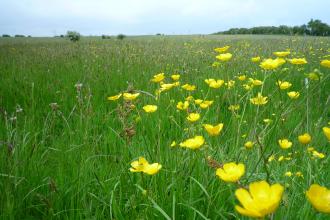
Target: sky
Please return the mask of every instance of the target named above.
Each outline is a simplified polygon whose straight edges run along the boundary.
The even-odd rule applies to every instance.
[[[51,36],[65,34],[67,30],[75,30],[84,35],[116,35],[122,33],[128,35],[147,35],[159,33],[166,34],[207,34],[226,30],[233,27],[241,27],[291,25],[300,25],[308,22],[311,18],[318,19],[330,24],[330,0],[210,0],[165,0],[161,1],[155,0],[0,0],[0,34],[20,34],[36,36]]]

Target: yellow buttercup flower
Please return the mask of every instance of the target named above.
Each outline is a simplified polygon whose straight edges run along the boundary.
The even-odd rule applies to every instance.
[[[281,90],[284,90],[289,88],[293,85],[289,82],[285,81],[279,81],[275,84],[277,84]]]
[[[174,74],[172,75],[171,76],[172,80],[176,81],[180,79],[180,75],[178,74]]]
[[[235,191],[235,195],[243,207],[236,205],[235,208],[238,212],[243,215],[255,218],[262,218],[269,214],[275,212],[279,205],[281,200],[284,189],[283,185],[277,184],[270,185],[265,181],[261,181],[257,182],[254,182],[249,185],[249,191],[245,190],[247,189],[240,188]]]
[[[171,147],[175,147],[177,145],[176,142],[177,141],[173,141],[170,146]]]
[[[141,172],[145,173],[149,175],[153,175],[159,172],[162,167],[162,165],[158,163],[154,163],[150,164],[149,163],[144,157],[138,157],[140,158],[136,161],[133,161],[131,164],[130,172]]]
[[[290,53],[290,51],[283,51],[279,52],[274,52],[273,54],[278,57],[285,57],[289,55]]]
[[[278,140],[278,142],[281,148],[283,149],[287,149],[292,147],[292,142],[291,142],[287,139],[282,139]]]
[[[187,101],[183,101],[185,102],[179,101],[181,102],[178,102],[176,107],[178,108],[176,109],[182,110],[186,110],[189,106],[189,102]]]
[[[203,124],[203,126],[207,132],[210,136],[215,136],[219,135],[223,128],[223,123],[219,123],[219,124],[214,126],[209,124]]]
[[[330,60],[322,60],[320,64],[322,64],[320,65],[328,68],[330,68]]]
[[[182,87],[182,88],[188,91],[193,91],[197,88],[196,87],[195,85],[186,84],[180,87]]]
[[[243,176],[245,172],[245,168],[244,164],[241,163],[237,164],[233,162],[228,163],[224,164],[222,168],[218,168],[216,171],[216,175],[222,180],[226,182],[236,182]]]
[[[298,65],[307,64],[307,62],[305,58],[292,58],[294,59],[289,59],[289,61],[291,64]]]
[[[298,136],[298,141],[302,144],[308,144],[310,143],[312,138],[308,133],[304,133],[304,134]]]
[[[237,77],[240,81],[242,81],[246,80],[246,75],[241,75]]]
[[[187,120],[191,122],[195,122],[200,119],[200,114],[196,113],[190,113],[187,118]]]
[[[124,93],[123,96],[124,100],[130,100],[128,101],[134,100],[141,94],[139,93]]]
[[[223,47],[216,48],[213,50],[219,53],[222,53],[227,51],[230,47],[231,46],[225,46]]]
[[[202,103],[204,101],[201,99],[196,99],[194,100],[195,104],[197,104],[198,105]]]
[[[300,95],[300,93],[295,91],[291,91],[286,94],[292,99],[297,99]]]
[[[200,148],[204,143],[205,141],[203,137],[204,136],[195,136],[195,137],[188,139],[181,143],[180,144],[181,147],[189,148],[190,149],[194,149],[192,150]]]
[[[251,141],[247,141],[244,145],[247,149],[251,149],[254,145],[255,144]]]
[[[219,88],[224,84],[224,80],[220,80],[219,78],[219,80],[211,79],[206,79],[205,82],[210,86],[208,87],[215,88]]]
[[[158,107],[155,105],[147,105],[143,107],[143,110],[148,113],[152,113],[156,111]]]
[[[230,53],[223,53],[225,54],[220,54],[217,56],[216,57],[218,60],[223,61],[228,61],[232,58],[232,54]]]
[[[228,110],[232,111],[236,111],[240,109],[240,105],[230,105],[228,108]]]
[[[250,102],[255,105],[265,105],[268,101],[268,99],[267,101],[268,97],[264,97],[260,94],[262,93],[258,93],[257,97],[253,98],[250,99]]]
[[[161,86],[160,90],[161,92],[170,90],[172,88],[178,85],[175,83],[164,83],[159,86]]]
[[[257,79],[249,78],[250,83],[254,86],[259,86],[263,84],[263,82]]]
[[[322,129],[324,134],[328,140],[329,142],[330,140],[330,128],[328,127],[323,127]]]
[[[234,87],[235,83],[235,81],[233,80],[229,80],[226,84],[229,90],[230,89],[233,87]]]
[[[286,62],[285,61],[285,60],[281,58],[278,58],[274,59],[267,59],[263,60],[259,66],[264,69],[267,70],[272,70],[277,68]]]
[[[324,154],[319,152],[315,150],[314,151],[313,149],[312,154],[315,158],[319,158],[322,159],[326,156]]]
[[[165,76],[165,74],[164,73],[161,73],[154,75],[152,79],[150,80],[153,82],[158,83],[164,80]]]
[[[120,92],[118,95],[110,96],[107,98],[107,100],[112,101],[118,100],[122,95]]]
[[[317,211],[330,214],[330,190],[317,184],[312,184],[309,189],[306,193],[307,198],[309,201]]]
[[[288,177],[291,177],[292,176],[292,172],[288,171],[284,174],[284,175]]]
[[[207,108],[214,103],[213,102],[213,101],[204,100],[203,102],[198,105],[203,109]]]
[[[260,56],[256,56],[258,57],[252,57],[251,60],[252,62],[256,63],[260,61],[261,60]]]

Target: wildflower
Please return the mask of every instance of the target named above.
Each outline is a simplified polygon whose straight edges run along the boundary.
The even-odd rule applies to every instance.
[[[194,97],[190,95],[184,99],[187,101],[191,101],[194,100]]]
[[[257,182],[254,182],[249,185],[249,191],[245,190],[247,189],[240,188],[235,191],[235,195],[242,205],[243,207],[236,205],[235,208],[240,214],[251,217],[258,218],[262,218],[267,215],[273,213],[278,207],[281,200],[284,189],[283,185],[277,184],[270,185],[265,181],[261,181]]]
[[[281,90],[284,90],[289,88],[293,85],[289,82],[285,81],[279,81],[275,84],[277,84]]]
[[[275,155],[271,155],[268,159],[268,162],[270,162],[274,160],[275,160]]]
[[[204,136],[195,136],[195,137],[188,139],[178,145],[180,145],[180,147],[185,147],[191,149],[197,149],[201,147],[204,143],[205,141],[203,137]]]
[[[227,51],[230,47],[231,46],[225,46],[223,47],[216,48],[213,50],[219,53],[222,53]]]
[[[243,84],[243,88],[246,90],[251,90],[252,88],[253,87],[247,84]]]
[[[319,152],[315,150],[313,150],[312,153],[313,156],[318,158],[322,159],[326,156],[324,154]]]
[[[182,88],[188,91],[193,91],[197,88],[196,87],[195,85],[186,84],[182,86]]]
[[[194,122],[200,119],[200,114],[196,113],[190,113],[187,118],[188,121],[193,122]]]
[[[165,76],[164,73],[160,73],[155,75],[154,75],[152,79],[150,80],[153,82],[158,83],[164,80]]]
[[[292,176],[292,172],[288,171],[287,172],[286,171],[284,175],[286,175],[284,176],[291,177]]]
[[[223,128],[223,123],[219,123],[219,124],[214,126],[209,124],[203,124],[204,127],[207,132],[210,136],[215,136],[219,135]]]
[[[158,163],[154,163],[150,164],[149,163],[144,157],[138,157],[140,158],[136,161],[133,161],[131,164],[130,172],[141,172],[145,173],[149,175],[153,175],[159,172],[159,171],[162,167],[162,165]]]
[[[291,64],[298,65],[307,64],[307,62],[305,58],[292,58],[294,59],[290,59],[289,61]]]
[[[251,141],[247,141],[244,145],[247,149],[251,149],[254,145],[255,144]]]
[[[249,79],[251,84],[255,86],[259,86],[263,84],[262,81],[256,79],[250,78]]]
[[[189,106],[189,102],[187,101],[183,102],[181,101],[179,102],[178,102],[176,107],[178,108],[176,109],[182,110],[186,110]]]
[[[328,140],[329,142],[330,140],[330,128],[328,127],[323,127],[322,129],[324,134]]]
[[[298,141],[302,144],[308,144],[310,143],[312,138],[311,137],[308,133],[303,134],[298,136]]]
[[[213,104],[213,101],[204,100],[202,103],[201,102],[199,106],[204,109],[209,107],[209,106]]]
[[[280,162],[284,160],[285,159],[283,155],[279,157],[278,160]]]
[[[252,62],[256,63],[260,61],[261,60],[260,56],[256,56],[258,57],[252,57],[251,60]]]
[[[172,80],[177,81],[180,79],[180,75],[178,74],[173,74],[175,75],[171,75]]]
[[[226,82],[226,84],[229,90],[230,89],[233,87],[234,87],[235,83],[235,81],[231,80],[229,80],[227,84]]]
[[[322,64],[320,65],[328,68],[330,68],[330,60],[322,60],[320,64]]]
[[[294,174],[298,177],[302,177],[303,179],[303,175],[302,172],[299,171]]]
[[[171,147],[175,147],[176,145],[176,141],[173,141],[170,146]]]
[[[281,148],[283,149],[287,149],[292,147],[292,142],[291,142],[287,139],[282,139],[278,140],[278,142]]]
[[[161,85],[160,92],[166,91],[171,89],[172,88],[176,86],[176,84],[174,83],[164,83],[162,84]]]
[[[245,168],[244,164],[241,163],[237,164],[233,162],[228,163],[224,164],[222,168],[218,168],[216,171],[216,175],[222,180],[226,182],[236,182],[243,176],[245,172]]]
[[[246,75],[241,75],[237,77],[240,81],[242,81],[246,80]]]
[[[290,51],[283,51],[279,52],[274,52],[273,54],[278,57],[285,57],[289,55],[290,53]]]
[[[120,92],[118,95],[110,96],[107,98],[107,100],[112,101],[118,100],[122,95]]]
[[[143,107],[143,110],[148,113],[152,113],[156,111],[158,107],[155,105],[147,105]]]
[[[280,66],[285,63],[285,60],[281,58],[277,58],[275,59],[267,59],[261,62],[260,67],[266,70],[270,70],[278,68]]]
[[[195,104],[199,105],[200,104],[204,101],[200,99],[196,99],[195,101],[194,99]]]
[[[206,79],[205,78],[205,82],[210,86],[208,87],[215,88],[219,88],[224,84],[224,80],[207,79]]]
[[[133,93],[135,94],[131,93],[124,93],[123,96],[124,100],[130,100],[128,101],[134,100],[141,94],[139,93]]]
[[[228,110],[232,111],[236,111],[240,109],[240,105],[230,105],[228,108]]]
[[[320,212],[327,213],[329,214],[330,212],[330,190],[317,184],[312,184],[306,193],[306,196],[309,201],[316,210]]]
[[[230,53],[223,53],[225,54],[220,54],[217,56],[216,57],[218,60],[223,61],[227,61],[231,59],[232,58],[232,54]]]
[[[297,99],[300,95],[300,93],[295,91],[291,91],[286,94],[292,99]]]
[[[272,120],[268,118],[264,119],[263,118],[263,122],[267,124],[271,124],[272,122]]]
[[[250,99],[250,102],[255,105],[265,105],[268,101],[268,99],[267,101],[268,97],[264,97],[260,94],[262,93],[258,93],[257,97],[253,98]]]

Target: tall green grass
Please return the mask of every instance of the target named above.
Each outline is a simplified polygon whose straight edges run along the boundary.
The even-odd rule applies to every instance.
[[[237,185],[225,183],[215,176],[215,170],[207,165],[206,157],[210,156],[221,163],[233,161],[245,163],[246,173],[241,181],[243,185],[268,178],[265,167],[259,160],[262,153],[257,145],[249,151],[243,148],[247,140],[255,141],[258,136],[266,149],[264,156],[292,154],[293,160],[277,161],[266,164],[271,184],[277,182],[286,187],[283,199],[273,219],[327,219],[327,215],[316,212],[308,202],[304,193],[313,182],[330,187],[329,162],[330,146],[322,132],[322,128],[330,121],[330,70],[319,65],[320,60],[329,53],[330,39],[310,37],[252,36],[164,36],[146,37],[128,37],[121,41],[113,39],[107,40],[84,38],[78,43],[72,43],[63,39],[40,38],[18,39],[0,39],[0,215],[2,219],[245,219],[233,209],[238,202],[233,195]],[[204,123],[224,123],[224,129],[219,137],[211,137],[199,126],[193,126],[185,120],[186,114],[176,109],[176,103],[185,99],[190,93],[179,88],[175,88],[161,95],[158,101],[146,93],[153,93],[159,86],[150,82],[151,77],[160,72],[181,74],[180,83],[196,84],[198,89],[190,94],[197,98],[205,98],[216,101],[209,109],[201,112]],[[106,97],[117,94],[129,88],[144,91],[134,103],[136,107],[124,120],[134,126],[135,135],[129,140],[123,134],[123,125],[119,119],[118,106],[123,102],[108,102]],[[252,56],[273,57],[272,52],[288,49],[292,51],[291,57],[305,57],[309,63],[301,67],[286,64],[278,70],[265,72],[250,60]],[[263,94],[269,97],[269,103],[261,107],[253,106],[249,101],[262,87],[256,87],[246,92],[234,76],[242,74],[264,81]],[[164,167],[157,175],[149,176],[129,172],[130,162],[143,155],[151,162],[159,162]],[[202,134],[206,139],[206,145],[199,150],[195,151],[169,147],[172,141],[181,142],[195,133]],[[311,159],[306,150],[297,140],[297,136],[308,131],[313,137],[311,145],[327,156],[323,159]],[[229,45],[234,59],[217,68],[211,66],[215,59],[214,47]],[[208,78],[232,79],[236,81],[235,87],[229,90],[224,87],[217,90],[210,89],[203,81]],[[298,100],[290,100],[284,91],[279,91],[275,84],[277,79],[290,81],[293,85],[291,90],[300,91],[301,95]],[[305,85],[305,74],[313,72],[316,67],[322,74],[320,81],[309,81],[309,87]],[[293,141],[293,147],[286,151],[280,149],[276,141],[285,137]],[[146,104],[158,104],[158,111],[152,114],[145,114],[141,107]],[[305,177],[284,177],[285,171],[301,171]],[[241,104],[237,116],[228,110],[230,104]],[[274,122],[268,126],[263,122],[263,118],[271,118]]]

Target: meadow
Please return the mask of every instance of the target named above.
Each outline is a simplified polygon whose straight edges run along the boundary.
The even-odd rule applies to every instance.
[[[329,219],[330,201],[330,166],[329,162],[330,146],[330,104],[330,64],[322,61],[330,59],[330,37],[276,36],[229,36],[221,35],[197,36],[152,36],[128,37],[122,40],[84,37],[76,44],[61,38],[0,38],[0,219],[230,219],[249,219],[248,215],[262,219]],[[307,192],[313,183],[325,188],[316,188],[308,199]],[[239,212],[237,206],[245,208],[246,215]]]

